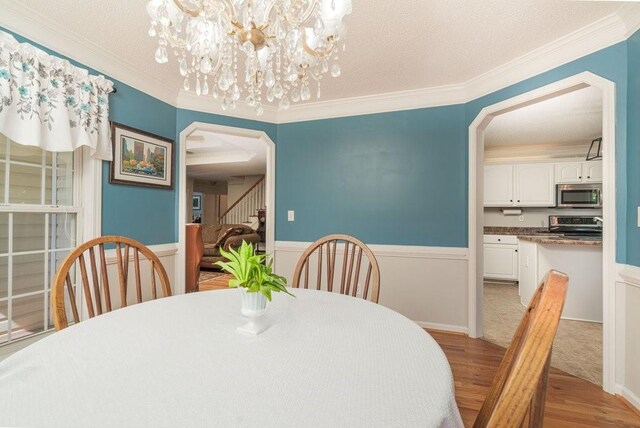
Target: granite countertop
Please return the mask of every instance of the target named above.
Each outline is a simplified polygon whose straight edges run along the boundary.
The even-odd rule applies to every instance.
[[[549,233],[547,228],[517,227],[484,227],[484,234],[505,235],[516,235],[518,239],[524,240],[540,244],[555,245],[589,246],[598,247],[602,247],[602,240],[568,238],[560,234],[553,234]]]
[[[535,235],[541,233],[548,233],[548,228],[540,227],[496,227],[484,226],[484,234],[505,235]]]
[[[518,235],[518,239],[532,242],[540,244],[563,245],[583,246],[587,246],[602,247],[602,240],[584,239],[574,239],[565,237],[561,235],[551,235],[547,236],[541,235]]]

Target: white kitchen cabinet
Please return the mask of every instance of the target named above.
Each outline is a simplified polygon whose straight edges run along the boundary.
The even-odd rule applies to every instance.
[[[603,170],[602,161],[587,161],[589,162],[584,162],[582,166],[583,170],[583,181],[587,183],[592,182],[601,183],[603,179]]]
[[[514,189],[513,172],[513,165],[486,165],[484,168],[484,206],[489,207],[503,207],[513,205],[513,193]]]
[[[555,178],[557,184],[567,184],[582,183],[582,162],[565,162],[561,163],[555,163]]]
[[[546,163],[535,163],[531,164],[517,164],[514,166],[515,188],[515,206],[526,207],[548,207],[555,206],[555,192],[554,169],[554,164]]]
[[[602,161],[577,161],[575,162],[560,162],[555,164],[555,178],[556,184],[564,184],[589,183],[593,182],[598,183],[602,182]]]
[[[555,206],[555,195],[554,164],[542,163],[532,163],[530,164],[510,164],[486,165],[484,169],[484,207],[548,207]]]
[[[517,237],[513,236],[493,235],[485,235],[484,246],[484,278],[490,279],[518,281],[518,252]]]

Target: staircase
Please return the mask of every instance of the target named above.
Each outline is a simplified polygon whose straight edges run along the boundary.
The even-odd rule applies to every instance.
[[[263,176],[222,214],[218,219],[219,224],[245,224],[253,228],[254,230],[258,228],[259,223],[258,216],[258,210],[265,210],[265,177]]]

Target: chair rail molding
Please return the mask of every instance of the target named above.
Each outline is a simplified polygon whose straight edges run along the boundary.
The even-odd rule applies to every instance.
[[[257,117],[250,107],[238,102],[237,110],[225,111],[210,97],[199,97],[172,87],[138,66],[95,44],[19,2],[3,2],[0,25],[55,51],[176,107],[191,110],[274,123],[285,123],[433,107],[465,103],[557,67],[625,40],[640,28],[640,4],[628,2],[615,12],[481,75],[464,82],[442,86],[301,104],[282,112],[273,106],[265,107],[265,115]]]
[[[617,264],[618,281],[626,284],[632,286],[640,288],[640,267],[632,265],[622,264]]]

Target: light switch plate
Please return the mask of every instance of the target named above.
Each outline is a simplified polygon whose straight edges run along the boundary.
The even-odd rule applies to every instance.
[[[291,222],[295,221],[295,212],[296,211],[290,210],[288,212],[288,217],[287,217],[289,222]]]

